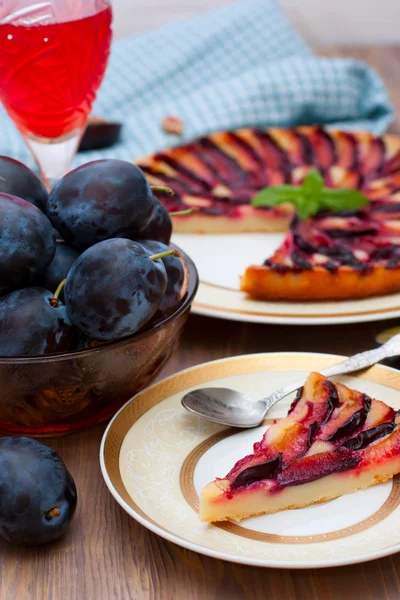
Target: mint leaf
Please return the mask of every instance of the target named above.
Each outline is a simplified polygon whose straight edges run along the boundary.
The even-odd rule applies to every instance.
[[[307,205],[306,203],[308,215],[305,218],[316,215],[321,209],[320,204],[317,198],[313,197],[315,198],[307,198]]]
[[[342,188],[338,189],[324,188],[324,180],[320,173],[313,167],[305,177],[301,187],[288,184],[268,187],[258,192],[252,200],[252,205],[260,207],[273,207],[288,202],[294,205],[301,219],[305,219],[316,214],[322,210],[336,211],[347,210],[353,210],[366,205],[370,201],[358,190]]]
[[[305,196],[300,194],[295,205],[297,209],[298,214],[302,220],[304,220],[309,216],[308,207],[308,202]]]
[[[320,206],[316,198],[308,198],[303,195],[300,195],[295,205],[298,213],[301,219],[304,220],[310,216],[314,216],[320,210]]]
[[[359,190],[351,189],[334,189],[324,188],[321,193],[320,200],[321,207],[332,211],[347,210],[351,210],[359,208],[368,204],[368,200]]]
[[[305,196],[310,198],[318,196],[323,188],[324,180],[320,173],[313,167],[308,173],[304,179],[302,186],[302,191]]]
[[[301,192],[301,187],[290,185],[281,185],[279,186],[273,186],[265,188],[258,192],[252,200],[252,206],[261,206],[272,207],[288,201],[295,204]]]

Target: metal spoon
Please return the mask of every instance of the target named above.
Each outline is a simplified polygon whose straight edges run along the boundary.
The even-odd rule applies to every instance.
[[[240,392],[226,388],[204,388],[192,391],[183,396],[181,401],[184,408],[208,420],[224,425],[243,428],[250,428],[258,426],[263,420],[268,410],[286,396],[300,388],[304,383],[304,379],[292,383],[285,387],[272,393],[264,399],[256,401],[250,401]],[[327,377],[357,371],[369,367],[386,358],[400,355],[400,333],[390,339],[379,348],[359,353],[320,372]]]

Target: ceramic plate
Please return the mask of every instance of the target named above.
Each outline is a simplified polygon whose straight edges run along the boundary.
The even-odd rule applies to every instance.
[[[281,243],[285,234],[253,234],[213,235],[175,234],[172,240],[190,255],[199,270],[200,286],[191,310],[197,314],[234,320],[265,323],[294,324],[307,324],[311,325],[341,323],[351,323],[386,319],[400,316],[400,294],[356,300],[329,302],[271,302],[252,300],[239,290],[239,278],[249,264],[260,264],[264,258],[272,254]]]
[[[357,563],[388,555],[400,550],[400,476],[392,481],[315,506],[247,519],[239,524],[228,522],[217,525],[201,523],[197,513],[199,489],[217,476],[224,476],[237,459],[250,452],[254,442],[260,438],[272,419],[284,417],[293,397],[287,397],[271,410],[265,423],[258,428],[240,431],[210,423],[184,410],[180,404],[183,394],[196,387],[221,386],[237,389],[257,399],[314,370],[320,370],[339,361],[341,357],[331,355],[300,353],[276,353],[243,356],[207,363],[176,374],[143,391],[124,406],[111,421],[103,437],[100,454],[102,472],[108,488],[119,503],[130,515],[150,530],[183,547],[217,558],[250,565],[285,568],[316,568]],[[396,409],[400,409],[400,372],[380,365],[356,376],[340,376],[340,381],[372,396],[383,400]]]

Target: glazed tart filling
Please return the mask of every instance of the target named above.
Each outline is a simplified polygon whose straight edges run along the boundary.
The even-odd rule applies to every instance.
[[[361,273],[367,273],[373,266],[381,265],[388,269],[396,268],[400,263],[400,237],[394,231],[389,228],[387,223],[374,219],[374,212],[372,208],[368,211],[360,211],[347,213],[321,214],[314,218],[302,222],[296,215],[292,219],[285,242],[273,256],[265,261],[264,265],[280,273],[291,271],[299,272],[311,269],[315,266],[319,266],[332,273],[338,270],[342,266],[348,266]]]
[[[376,212],[385,213],[400,212],[400,201],[392,201],[389,196],[400,189],[400,181],[389,177],[400,171],[400,145],[394,155],[383,139],[367,134],[340,132],[329,132],[317,126],[294,130],[272,129],[268,131],[249,129],[214,134],[191,143],[161,152],[137,162],[152,182],[169,186],[175,191],[174,197],[162,194],[162,200],[170,211],[196,206],[200,214],[232,216],[241,205],[249,205],[256,192],[267,186],[301,182],[310,167],[314,166],[321,172],[328,187],[345,187],[362,189],[372,200],[378,200]],[[258,209],[259,212],[275,213],[274,209]],[[383,178],[379,186],[375,181]]]

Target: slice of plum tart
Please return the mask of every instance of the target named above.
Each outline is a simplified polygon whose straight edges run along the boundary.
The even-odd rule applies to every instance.
[[[304,386],[298,393],[286,417],[276,422],[267,429],[261,441],[254,444],[253,453],[239,460],[224,478],[218,478],[204,487],[200,495],[200,520],[207,522],[230,520],[239,521],[244,518],[289,509],[294,509],[329,500],[389,480],[400,471],[400,419],[395,411],[383,402],[338,383],[334,383],[317,373],[311,373]]]
[[[397,208],[392,202],[395,211],[391,213],[392,221],[381,217],[388,213],[362,209],[351,211],[343,211],[332,214],[321,213],[302,222],[297,216],[293,217],[284,241],[274,254],[265,260],[262,265],[249,265],[241,278],[240,289],[255,298],[266,300],[290,300],[301,301],[336,300],[362,298],[393,293],[400,290],[400,202]]]

